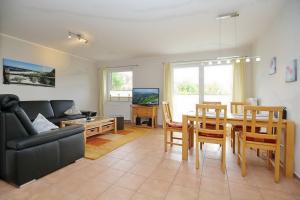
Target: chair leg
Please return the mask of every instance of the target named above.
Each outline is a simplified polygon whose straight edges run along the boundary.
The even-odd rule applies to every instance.
[[[240,147],[241,145],[240,144],[241,142],[239,137],[238,140],[238,155],[237,162],[239,166],[241,161],[240,156],[241,156]]]
[[[196,169],[199,169],[199,141],[197,136],[196,141],[196,149],[195,147],[196,155]]]
[[[202,147],[203,143],[201,141],[200,143],[200,150],[202,150]]]
[[[170,139],[171,145],[170,145],[172,148],[173,144],[173,131],[170,131]]]
[[[275,182],[278,183],[280,179],[280,148],[277,148],[275,152],[275,167],[274,165],[275,169]]]
[[[260,151],[261,150],[257,149],[257,157],[261,156],[260,155]]]
[[[222,146],[222,169],[223,173],[225,173],[226,167],[226,140]]]
[[[244,142],[242,145],[242,160],[241,158],[242,162],[242,176],[245,177],[246,173],[246,146]]]
[[[164,149],[166,153],[167,151],[167,131],[168,130],[164,129]]]
[[[234,155],[235,153],[235,146],[236,140],[235,142],[236,139],[235,132],[232,128],[232,150]]]
[[[272,167],[271,161],[270,161],[272,158],[272,151],[267,151],[267,164],[269,169],[273,168]]]

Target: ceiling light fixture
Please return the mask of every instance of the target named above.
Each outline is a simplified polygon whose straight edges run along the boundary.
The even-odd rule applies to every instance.
[[[80,43],[81,42],[85,44],[89,43],[88,42],[88,40],[87,39],[83,37],[83,35],[78,33],[74,33],[70,31],[68,33],[68,37],[69,39],[73,38],[74,35],[74,38],[78,39]]]
[[[256,59],[254,59],[258,62],[262,60],[261,59],[260,57],[256,57]]]
[[[245,60],[246,63],[247,61],[247,63],[251,61],[251,59],[247,57]]]

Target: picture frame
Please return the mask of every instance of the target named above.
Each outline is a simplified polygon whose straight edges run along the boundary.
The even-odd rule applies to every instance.
[[[290,83],[288,82],[293,82],[297,81],[297,66],[298,62],[297,59],[292,60],[287,66],[286,64],[285,71],[285,82]]]
[[[276,57],[272,57],[271,61],[270,62],[269,71],[269,75],[272,75],[276,73],[277,63],[277,58]]]
[[[29,85],[35,86],[50,87],[55,87],[55,68],[24,62],[5,58],[3,60],[3,84],[8,84]]]

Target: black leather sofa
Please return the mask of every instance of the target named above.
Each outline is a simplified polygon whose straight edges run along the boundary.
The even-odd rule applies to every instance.
[[[75,126],[70,126],[41,133],[37,133],[33,127],[29,118],[20,105],[18,97],[14,95],[0,95],[0,178],[1,178],[8,182],[13,183],[19,186],[34,179],[40,178],[45,175],[76,161],[84,156],[84,138],[83,133],[84,129],[81,125]],[[36,106],[34,111],[38,111]],[[45,114],[45,110],[40,110]]]
[[[59,126],[61,121],[68,120],[83,118],[87,117],[86,116],[81,114],[77,115],[72,115],[68,116],[63,113],[74,105],[74,101],[72,100],[52,100],[50,101],[20,101],[19,104],[22,109],[23,107],[23,109],[28,116],[31,121],[33,121],[37,116],[40,113],[50,121],[55,124]]]

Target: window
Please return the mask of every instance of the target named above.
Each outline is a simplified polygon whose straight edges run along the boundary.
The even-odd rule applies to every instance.
[[[118,101],[120,100],[127,101],[131,100],[132,94],[132,71],[116,71],[118,72],[112,71],[114,72],[111,72],[109,77],[108,78],[108,92],[109,92],[108,96],[109,100],[115,101],[114,100]]]

